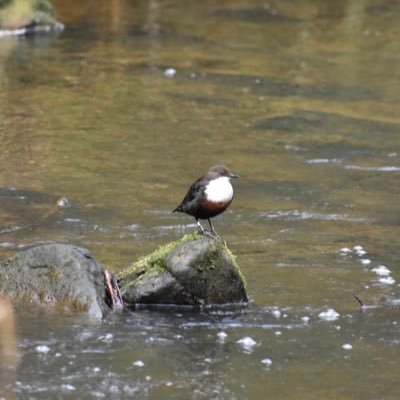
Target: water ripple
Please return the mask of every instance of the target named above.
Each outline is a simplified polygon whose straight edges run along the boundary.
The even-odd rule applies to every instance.
[[[272,219],[279,219],[291,221],[294,220],[314,220],[335,221],[358,222],[362,223],[366,222],[370,222],[370,220],[366,218],[360,218],[352,217],[346,214],[334,213],[315,213],[306,211],[292,210],[286,210],[284,211],[279,210],[266,213],[260,213],[260,216],[265,218]]]

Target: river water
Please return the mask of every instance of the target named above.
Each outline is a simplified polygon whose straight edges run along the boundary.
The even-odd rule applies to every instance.
[[[87,247],[103,266],[116,272],[157,247],[196,229],[193,218],[170,213],[182,199],[190,183],[214,164],[225,163],[242,178],[234,182],[236,196],[229,210],[215,219],[214,226],[235,254],[247,282],[251,305],[238,309],[212,308],[201,311],[168,308],[127,311],[101,322],[89,321],[85,316],[42,310],[16,310],[16,328],[19,363],[15,366],[1,364],[0,385],[4,398],[49,399],[133,398],[144,399],[333,399],[399,399],[400,353],[399,185],[400,165],[400,2],[379,0],[229,1],[53,1],[66,30],[58,35],[0,39],[0,259],[6,258],[21,249],[45,242],[63,242]],[[65,196],[64,208],[56,205]],[[354,294],[366,305],[362,309]]]

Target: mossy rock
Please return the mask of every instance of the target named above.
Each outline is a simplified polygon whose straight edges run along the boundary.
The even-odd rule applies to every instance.
[[[63,29],[63,25],[57,19],[56,13],[50,1],[48,0],[0,0],[0,31],[3,30],[11,31],[15,30],[26,29],[27,32],[31,32],[47,30],[58,30]]]
[[[154,304],[197,305],[216,304],[247,303],[248,299],[246,291],[245,282],[233,255],[224,243],[219,239],[198,235],[186,235],[181,240],[170,243],[151,254],[139,260],[126,270],[119,273],[118,278],[125,305],[144,304]]]
[[[60,244],[48,244],[34,247],[19,252],[7,260],[0,264],[0,292],[7,293],[16,306],[40,306],[55,307],[59,309],[84,312],[88,312],[90,316],[97,318],[103,318],[111,309],[108,303],[105,286],[104,270],[92,256],[88,250],[76,246]]]

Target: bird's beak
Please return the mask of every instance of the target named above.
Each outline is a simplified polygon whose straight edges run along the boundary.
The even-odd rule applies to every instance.
[[[230,177],[231,178],[239,178],[240,176],[236,174],[232,174],[231,172]]]

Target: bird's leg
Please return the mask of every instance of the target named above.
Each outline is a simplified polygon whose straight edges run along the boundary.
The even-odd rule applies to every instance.
[[[202,226],[198,219],[196,217],[196,222],[200,229],[202,235],[215,238],[217,237],[218,239],[218,236],[214,230],[212,225],[211,224],[210,219],[209,221],[212,231],[205,230]]]
[[[219,236],[216,232],[211,222],[210,218],[208,218],[208,220],[211,230],[210,232],[212,237],[213,235],[214,237],[219,238]]]
[[[205,235],[205,231],[200,222],[196,217],[196,222],[200,229],[201,233],[201,234]]]

